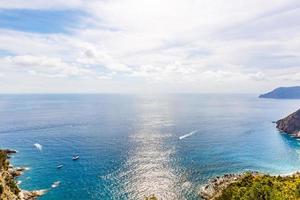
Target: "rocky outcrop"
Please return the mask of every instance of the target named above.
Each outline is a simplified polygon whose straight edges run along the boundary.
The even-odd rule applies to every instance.
[[[282,99],[300,99],[300,86],[296,86],[292,87],[281,87],[277,88],[272,91],[265,94],[260,95],[259,97],[261,98],[265,98]]]
[[[9,162],[7,157],[8,155],[7,150],[0,150],[0,193],[0,199],[7,199],[5,200],[14,199],[19,199],[18,196],[18,195],[20,191],[13,177],[9,171]]]
[[[269,200],[278,199],[288,199],[295,200],[300,198],[300,189],[299,185],[300,177],[300,173],[296,172],[291,174],[281,175],[273,175],[265,174],[257,172],[248,172],[240,174],[229,174],[219,177],[214,178],[206,185],[201,188],[200,193],[201,198],[205,200],[219,200],[242,199],[248,200],[261,199]]]
[[[16,150],[6,149],[4,150],[0,150],[7,154],[13,154],[18,152]]]
[[[246,173],[236,174],[225,174],[222,176],[218,176],[212,179],[205,185],[200,188],[200,190],[199,194],[202,199],[209,200],[213,200],[220,196],[223,190],[227,188],[229,185],[239,180],[240,180],[248,173],[252,173],[253,175],[260,174],[257,172],[246,172]]]
[[[37,190],[33,191],[21,190],[20,194],[19,195],[20,200],[34,200],[36,199],[40,196],[44,195],[47,191],[48,190]]]
[[[36,199],[44,193],[46,191],[42,190],[32,191],[20,190],[14,178],[17,176],[21,175],[26,169],[26,168],[19,167],[15,168],[10,165],[8,160],[9,154],[16,153],[16,151],[14,150],[0,150],[0,199],[3,200],[32,200]]]
[[[299,110],[280,120],[276,122],[277,126],[276,126],[279,130],[287,133],[292,135],[296,137],[300,137],[300,108]]]

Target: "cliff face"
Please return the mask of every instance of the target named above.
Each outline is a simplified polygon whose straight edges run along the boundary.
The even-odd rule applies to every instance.
[[[272,91],[265,94],[260,95],[259,97],[262,98],[266,98],[283,99],[300,99],[300,86],[296,86],[292,87],[283,87],[277,88]]]
[[[286,133],[295,135],[296,137],[300,137],[300,108],[299,110],[284,118],[276,122],[277,126],[276,127],[280,130],[286,132]]]
[[[20,176],[25,170],[25,168],[19,167],[13,168],[15,167],[10,166],[9,163],[8,159],[10,154],[16,153],[16,151],[14,150],[0,150],[0,200],[35,200],[40,196],[46,193],[48,191],[46,190],[36,190],[32,191],[22,190],[17,186],[15,179],[15,177]]]
[[[9,162],[7,158],[7,152],[3,150],[0,150],[0,199],[7,200],[15,200],[20,199],[19,196],[20,191],[16,184],[16,183],[13,176],[12,175],[9,171]]]

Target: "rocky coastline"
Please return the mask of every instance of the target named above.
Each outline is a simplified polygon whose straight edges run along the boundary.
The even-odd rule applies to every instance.
[[[21,190],[18,185],[15,179],[26,171],[26,167],[15,167],[11,165],[10,165],[9,161],[10,155],[18,152],[15,150],[6,149],[4,150],[0,150],[0,199],[7,200],[34,200],[45,193],[47,191],[45,190],[37,190],[33,191]]]
[[[278,120],[276,123],[276,127],[281,131],[289,134],[295,137],[300,137],[300,108],[299,110],[282,119]]]
[[[255,178],[256,177],[269,177],[275,179],[283,177],[288,178],[293,178],[297,177],[298,178],[300,177],[300,173],[298,172],[289,175],[279,176],[272,176],[260,173],[255,171],[250,171],[252,172],[248,172],[237,174],[226,174],[222,176],[218,176],[212,179],[206,184],[202,186],[199,192],[200,197],[205,200],[214,200],[219,199],[219,198],[222,194],[230,185],[238,182],[244,179],[245,177],[250,175]],[[282,119],[281,119],[273,123],[276,123],[276,127],[282,132],[284,132],[294,137],[300,138],[300,108],[299,110]]]
[[[291,174],[283,175],[272,175],[260,173],[260,172],[253,171],[237,174],[226,174],[222,176],[216,177],[212,179],[200,189],[199,194],[200,197],[205,200],[219,200],[230,199],[232,198],[231,194],[240,188],[245,195],[246,190],[250,194],[251,189],[255,188],[254,189],[256,197],[245,198],[246,199],[257,199],[255,198],[270,200],[278,199],[283,200],[288,199],[293,200],[300,199],[300,172],[296,172]],[[278,190],[274,193],[279,196],[271,196],[272,190],[273,189],[275,190],[279,188],[282,190]],[[238,199],[242,196],[235,196],[234,199]],[[235,195],[241,195],[241,193],[235,193]],[[230,194],[228,197],[228,193]]]
[[[220,196],[221,195],[223,190],[225,189],[231,184],[240,180],[248,174],[250,173],[254,175],[258,175],[259,173],[260,172],[256,172],[252,171],[254,172],[249,172],[234,174],[225,174],[222,176],[218,176],[209,180],[207,184],[203,185],[200,189],[200,190],[199,194],[202,199],[207,200],[213,200]]]

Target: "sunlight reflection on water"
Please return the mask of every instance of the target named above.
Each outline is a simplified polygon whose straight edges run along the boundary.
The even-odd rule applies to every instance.
[[[143,104],[139,111],[140,116],[137,131],[130,137],[135,146],[129,154],[129,156],[124,168],[126,169],[124,172],[126,179],[124,183],[124,187],[129,199],[142,199],[145,197],[153,194],[160,199],[179,199],[180,193],[180,189],[178,186],[178,174],[175,169],[172,168],[172,155],[175,151],[174,147],[169,145],[165,145],[165,141],[169,139],[172,135],[160,130],[164,124],[170,124],[172,121],[166,105],[158,109],[159,103],[153,102],[154,103]]]

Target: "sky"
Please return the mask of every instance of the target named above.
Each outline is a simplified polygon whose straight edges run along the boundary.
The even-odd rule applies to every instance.
[[[280,86],[300,85],[300,0],[294,0],[168,0],[21,0],[0,0],[0,93],[261,93]]]

